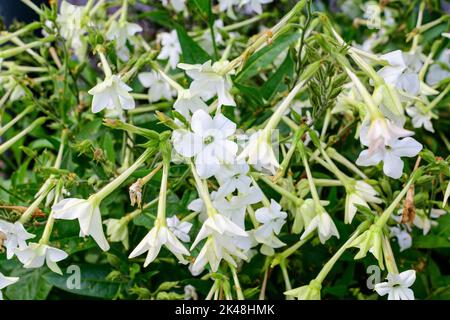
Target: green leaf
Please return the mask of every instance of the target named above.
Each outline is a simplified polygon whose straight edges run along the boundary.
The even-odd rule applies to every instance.
[[[193,2],[195,6],[199,9],[203,17],[203,18],[207,20],[209,24],[212,24],[214,22],[213,19],[211,4],[211,0],[193,0],[190,2]]]
[[[120,286],[119,282],[106,281],[107,276],[111,271],[110,267],[103,265],[95,265],[85,264],[83,265],[77,265],[80,269],[80,285],[78,289],[76,286],[76,281],[72,280],[77,276],[76,272],[63,272],[63,276],[53,273],[48,273],[44,275],[44,279],[50,284],[62,290],[78,295],[107,299],[111,299],[114,298],[118,291]]]
[[[184,63],[193,64],[201,64],[211,59],[208,53],[195,42],[187,33],[183,26],[178,24],[174,24],[177,31],[178,37],[182,51],[182,57]]]
[[[450,248],[450,240],[447,238],[435,235],[429,234],[430,235],[423,236],[423,235],[412,238],[414,239],[413,243],[414,247],[419,248],[425,248],[429,249],[434,248]]]
[[[265,100],[270,100],[277,92],[284,91],[287,87],[283,81],[286,77],[292,77],[294,69],[294,63],[290,54],[288,54],[283,62],[277,70],[264,84],[261,88],[260,91]]]
[[[12,271],[12,273],[8,276],[15,277],[20,277],[19,281],[12,285],[7,287],[6,292],[5,292],[8,299],[15,300],[45,300],[47,297],[52,287],[52,284],[48,283],[44,280],[43,276],[49,272],[47,268],[30,269],[26,269],[19,267]]]
[[[173,25],[171,16],[169,15],[168,11],[164,10],[156,10],[154,11],[149,11],[139,14],[139,18],[146,18],[160,25],[168,28],[173,29]]]
[[[282,35],[273,42],[272,44],[265,47],[250,57],[248,61],[245,65],[242,71],[237,75],[236,80],[240,82],[244,80],[248,79],[258,74],[260,70],[268,67],[276,58],[282,52],[286,49],[293,43],[299,39],[300,35],[299,33],[288,33]]]

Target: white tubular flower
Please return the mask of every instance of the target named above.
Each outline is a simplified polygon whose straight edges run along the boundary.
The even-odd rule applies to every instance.
[[[306,238],[310,233],[317,229],[320,240],[323,245],[331,236],[335,236],[339,239],[339,234],[337,229],[333,221],[329,215],[322,206],[314,204],[314,208],[315,214],[314,218],[310,221],[301,237],[302,240]]]
[[[12,284],[16,283],[19,279],[18,277],[8,277],[4,276],[0,271],[0,300],[3,300],[3,295],[1,290]]]
[[[412,95],[418,95],[420,88],[419,72],[422,66],[422,62],[420,57],[420,53],[411,54],[397,50],[380,56],[381,59],[387,60],[390,65],[384,67],[377,72],[385,81],[386,83],[391,85]]]
[[[4,221],[0,221],[0,231],[3,235],[0,241],[2,241],[3,245],[6,249],[6,255],[8,260],[14,256],[16,249],[23,249],[27,247],[26,239],[27,240],[35,237],[35,235],[28,233],[20,222],[11,223]],[[1,242],[0,247],[2,247]]]
[[[221,235],[234,236],[249,237],[245,230],[240,227],[225,216],[217,213],[207,218],[199,232],[191,247],[191,250],[195,248],[200,241],[207,237],[215,232]]]
[[[92,236],[96,242],[103,251],[108,251],[110,247],[103,232],[101,215],[99,207],[94,201],[74,198],[67,198],[54,205],[52,208],[53,212],[53,217],[56,219],[60,219],[71,220],[78,219],[80,226],[80,236]]]
[[[198,95],[193,95],[189,89],[184,89],[179,91],[177,99],[174,104],[174,109],[184,116],[187,120],[191,120],[191,114],[193,114],[198,110],[202,110],[207,112],[208,106],[201,99]]]
[[[360,140],[362,144],[368,147],[370,153],[374,152],[379,149],[380,149],[393,140],[410,136],[414,135],[414,132],[404,129],[393,122],[389,119],[380,117],[382,118],[370,119],[366,119],[362,124],[360,134]]]
[[[423,127],[426,130],[430,132],[434,133],[434,129],[431,120],[433,116],[433,112],[429,111],[425,113],[419,108],[415,106],[411,106],[406,108],[406,112],[411,118],[412,123],[414,128],[419,128]]]
[[[60,11],[57,17],[56,21],[60,28],[60,32],[62,37],[67,40],[69,46],[74,49],[79,59],[83,59],[86,47],[81,38],[86,32],[83,26],[84,6],[79,6],[73,5],[68,2],[63,0],[60,6]]]
[[[241,0],[240,5],[241,7],[244,6],[246,7],[246,11],[250,13],[254,12],[260,15],[263,11],[262,10],[262,6],[263,4],[267,4],[273,2],[273,0]]]
[[[221,261],[224,260],[235,267],[237,266],[234,256],[247,261],[247,256],[244,254],[242,249],[238,247],[231,237],[225,234],[221,234],[212,230],[200,252],[191,266],[190,270],[193,275],[197,275],[202,272],[207,264],[209,264],[213,272],[217,271]]]
[[[191,124],[192,132],[182,129],[174,130],[172,138],[175,150],[184,157],[191,157],[195,156],[195,163],[198,174],[203,178],[208,178],[217,173],[220,168],[220,162],[230,162],[235,156],[238,148],[237,144],[229,139],[235,132],[237,125],[225,117],[221,114],[218,114],[213,118],[203,110],[197,110],[192,117]]]
[[[379,147],[379,149],[374,152],[370,153],[369,149],[363,150],[356,161],[356,164],[362,166],[372,166],[376,165],[383,160],[383,172],[388,176],[392,178],[397,179],[401,177],[404,164],[400,157],[415,157],[422,149],[422,145],[414,139],[409,137],[399,140],[392,140],[384,146]]]
[[[157,37],[162,47],[157,59],[164,60],[168,59],[169,64],[174,70],[179,62],[181,53],[182,53],[181,48],[176,30],[172,30],[170,33],[166,32],[160,33]]]
[[[157,219],[155,225],[148,233],[132,252],[129,256],[129,258],[133,258],[138,256],[142,254],[148,250],[148,253],[144,263],[144,267],[148,266],[152,262],[156,259],[163,245],[175,255],[181,263],[187,263],[183,256],[184,255],[189,255],[189,252],[166,225],[161,224]]]
[[[106,77],[104,81],[98,84],[87,92],[91,95],[93,95],[92,108],[92,112],[96,113],[101,111],[106,108],[108,109],[123,110],[135,109],[135,102],[133,98],[129,93],[133,89],[127,85],[122,81],[118,75],[112,75]]]
[[[129,50],[126,45],[127,40],[128,40],[137,33],[143,30],[141,26],[137,24],[125,21],[121,21],[113,20],[110,27],[107,32],[106,36],[108,40],[115,40],[115,49],[116,47],[118,57],[124,61],[129,61]]]
[[[426,77],[426,82],[428,85],[433,86],[437,84],[441,81],[449,77],[450,77],[450,49],[444,49],[438,59],[432,64],[428,70]]]
[[[408,270],[399,274],[395,274],[389,273],[387,277],[387,282],[380,283],[376,284],[374,290],[381,296],[388,294],[388,300],[414,300],[414,292],[410,288],[413,284],[415,282],[416,276],[415,270]]]
[[[61,270],[56,263],[68,257],[68,254],[62,250],[55,248],[45,244],[35,243],[30,243],[29,246],[23,249],[17,249],[16,254],[20,262],[23,264],[24,268],[40,268],[46,263],[50,270],[58,274],[63,275]]]
[[[258,170],[267,169],[270,173],[275,174],[280,165],[276,157],[273,149],[271,143],[271,136],[270,131],[266,130],[260,130],[250,136],[248,143],[239,155],[237,159],[239,160],[248,159],[247,162],[253,166]]]
[[[187,0],[161,0],[163,5],[163,6],[168,7],[170,1],[170,4],[176,12],[180,12],[184,10],[185,6],[185,1]]]
[[[106,226],[106,231],[109,241],[114,242],[122,242],[124,246],[128,251],[129,245],[128,220],[126,216],[121,219],[108,219],[103,222]]]
[[[410,234],[405,230],[400,229],[402,228],[396,227],[392,227],[391,226],[390,231],[391,236],[395,236],[397,239],[398,244],[401,252],[411,247],[412,245],[412,238]]]
[[[247,174],[249,170],[248,164],[243,161],[236,161],[229,164],[227,163],[222,164],[220,169],[215,175],[216,178],[220,185],[218,193],[222,195],[227,195],[237,190],[242,193],[248,192],[252,180]]]
[[[356,205],[361,205],[369,208],[368,202],[373,203],[381,203],[382,201],[377,197],[378,195],[374,188],[368,184],[362,181],[356,181],[352,192],[347,193],[345,207],[345,223],[351,223],[357,211]]]
[[[190,239],[189,232],[192,227],[192,224],[188,222],[181,222],[176,215],[173,216],[169,218],[166,218],[166,222],[168,227],[177,238],[184,242],[190,242]]]
[[[210,60],[201,65],[197,64],[193,65],[182,63],[178,65],[179,68],[185,70],[188,76],[193,79],[190,88],[193,94],[198,94],[206,101],[217,95],[218,99],[218,105],[219,109],[222,105],[237,106],[230,92],[231,86],[231,82],[227,76],[222,74],[221,71],[228,65],[228,61],[218,61],[211,65],[211,60]]]
[[[154,102],[159,101],[163,98],[167,100],[171,100],[173,96],[173,92],[170,86],[161,76],[159,72],[155,71],[151,71],[149,72],[145,72],[138,74],[138,78],[141,83],[144,87],[149,89],[148,92],[148,97],[150,102]]]

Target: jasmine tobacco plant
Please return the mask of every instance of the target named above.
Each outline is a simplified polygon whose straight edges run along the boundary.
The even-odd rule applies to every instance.
[[[448,270],[450,173],[449,113],[450,67],[448,43],[449,15],[438,1],[339,1],[337,7],[321,1],[232,0],[200,1],[88,0],[83,7],[64,0],[39,7],[28,0],[22,0],[39,18],[30,24],[15,22],[0,32],[0,299],[64,299],[85,298],[118,299],[393,299],[450,299]],[[65,285],[74,265],[82,273],[80,288],[74,290]]]

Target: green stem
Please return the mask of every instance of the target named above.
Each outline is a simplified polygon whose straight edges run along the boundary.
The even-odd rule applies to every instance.
[[[46,117],[41,117],[37,119],[33,122],[33,123],[16,135],[15,136],[4,143],[0,145],[0,155],[2,154],[23,137],[29,133],[37,127],[43,125],[44,123],[47,119]]]

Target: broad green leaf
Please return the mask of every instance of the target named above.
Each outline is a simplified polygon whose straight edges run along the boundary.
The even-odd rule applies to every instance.
[[[429,234],[425,236],[418,236],[413,238],[413,246],[417,248],[425,248],[429,249],[434,248],[450,248],[450,240],[447,238],[431,234]]]
[[[181,25],[177,24],[175,26],[177,31],[178,37],[182,51],[182,58],[184,63],[193,64],[201,64],[211,59],[208,53],[203,49],[189,36],[184,28]]]
[[[120,284],[119,282],[106,281],[106,277],[111,271],[110,267],[103,265],[82,264],[78,265],[80,273],[79,283],[80,285],[78,288],[76,279],[77,273],[76,268],[75,271],[68,272],[65,269],[62,276],[54,273],[48,273],[44,275],[44,279],[50,284],[62,290],[73,293],[73,294],[106,299],[110,299],[114,298],[118,291]]]
[[[164,10],[155,10],[153,11],[149,11],[139,14],[139,17],[148,19],[162,26],[172,29],[173,27],[172,19],[168,11]]]
[[[283,62],[277,70],[264,84],[261,88],[260,91],[265,100],[269,100],[278,92],[285,90],[286,86],[283,81],[287,77],[291,77],[293,73],[294,69],[294,63],[290,54],[288,54]]]
[[[260,69],[265,69],[273,63],[273,62],[278,56],[280,54],[292,44],[299,39],[300,35],[299,33],[288,33],[282,35],[274,41],[272,44],[268,45],[251,56],[245,65],[243,69],[237,76],[235,80],[239,82],[243,81],[252,77],[259,73]]]
[[[16,267],[8,276],[20,278],[18,282],[10,286],[8,286],[5,293],[8,299],[15,300],[45,300],[47,297],[52,287],[52,284],[45,281],[43,277],[44,275],[49,273],[48,269],[44,267],[36,269],[25,269],[20,267]]]

